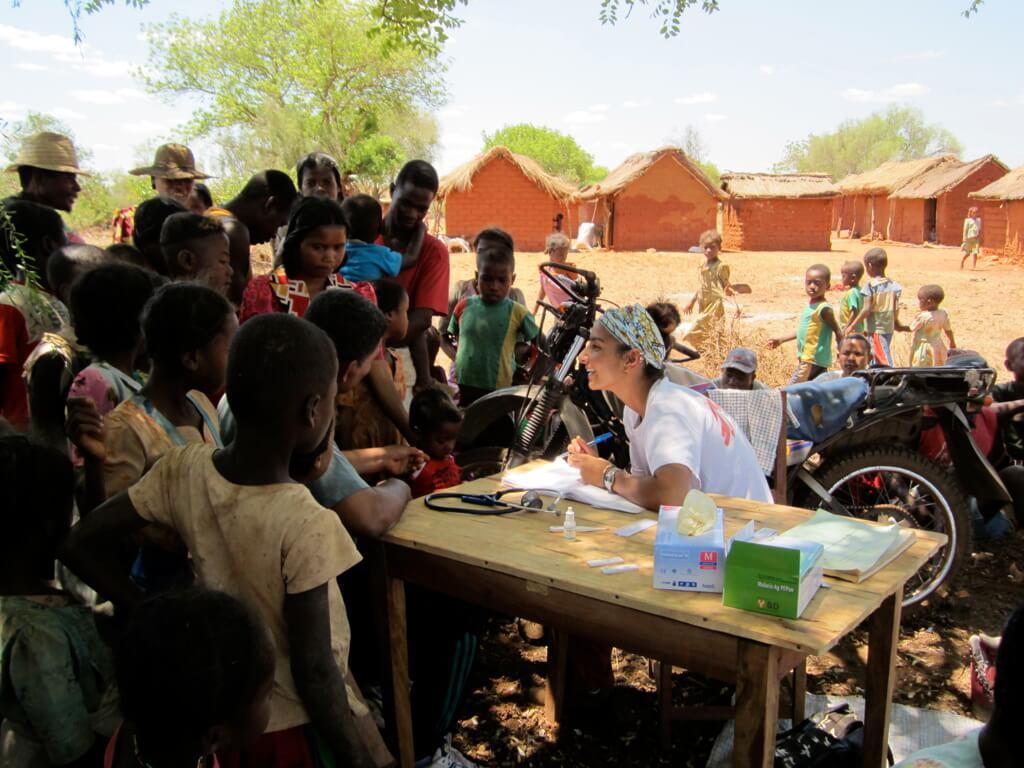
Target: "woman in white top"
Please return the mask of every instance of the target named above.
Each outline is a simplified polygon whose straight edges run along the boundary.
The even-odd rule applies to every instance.
[[[664,377],[665,348],[655,322],[640,304],[606,311],[593,328],[588,345],[581,357],[592,389],[611,392],[625,403],[624,423],[630,444],[631,471],[624,471],[601,457],[578,436],[570,443],[568,463],[580,469],[584,482],[608,489],[647,509],[656,510],[661,505],[681,505],[690,489],[771,503],[771,494],[750,443],[731,418],[717,404],[687,388],[672,383]]]

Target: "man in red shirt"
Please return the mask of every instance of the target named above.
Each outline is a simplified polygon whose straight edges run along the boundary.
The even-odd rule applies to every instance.
[[[447,246],[438,239],[424,233],[424,220],[437,193],[439,182],[436,170],[426,161],[412,160],[401,169],[391,189],[392,201],[384,222],[384,231],[378,241],[403,254],[402,268],[396,279],[405,287],[410,297],[407,334],[400,346],[408,346],[415,372],[414,392],[431,386],[431,376],[425,335],[434,315],[447,315],[450,269]]]

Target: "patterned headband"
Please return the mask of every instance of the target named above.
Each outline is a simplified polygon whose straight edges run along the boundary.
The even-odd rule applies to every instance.
[[[612,336],[627,347],[640,351],[646,363],[660,370],[664,368],[666,352],[661,333],[653,319],[643,306],[637,303],[620,308],[615,308],[605,311],[599,321]]]

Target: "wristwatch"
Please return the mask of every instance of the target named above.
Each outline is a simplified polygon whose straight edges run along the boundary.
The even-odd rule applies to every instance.
[[[604,488],[609,492],[613,492],[613,486],[619,470],[614,464],[610,464],[604,471],[602,478]]]

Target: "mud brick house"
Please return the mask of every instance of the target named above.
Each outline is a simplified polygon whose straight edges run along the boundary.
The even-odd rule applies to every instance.
[[[969,193],[977,191],[1005,175],[1009,169],[993,155],[987,155],[971,162],[944,163],[936,166],[911,180],[890,195],[890,221],[887,239],[917,244],[932,242],[944,245],[960,245],[962,240],[962,227],[969,207],[974,204],[968,197]]]
[[[725,196],[694,162],[679,148],[665,148],[631,155],[601,182],[587,186],[580,192],[579,221],[592,221],[603,228],[605,245],[620,250],[645,250],[649,248],[671,251],[684,251],[697,244],[701,233],[716,226],[717,204]]]
[[[811,173],[792,174],[728,173],[721,176],[721,188],[728,196],[724,204],[722,230],[724,248],[732,250],[777,251],[830,251],[832,202],[840,194],[828,175]]]
[[[969,198],[978,205],[982,223],[981,243],[983,251],[990,254],[1010,256],[1019,259],[1024,258],[1024,165],[1013,170],[985,187],[969,194]]]
[[[907,161],[889,161],[870,171],[845,177],[837,185],[841,196],[835,200],[834,229],[838,232],[848,229],[851,237],[887,238],[890,215],[889,196],[909,182],[936,166],[961,162],[951,155],[942,155]]]
[[[574,233],[569,219],[578,190],[566,182],[545,172],[537,162],[528,157],[514,153],[504,147],[496,146],[455,169],[441,180],[437,199],[444,206],[445,230],[449,236],[459,236],[469,239],[482,229],[493,226],[501,227],[511,234],[518,250],[543,251],[546,237],[553,231],[556,215],[563,214],[563,232],[571,237]]]

